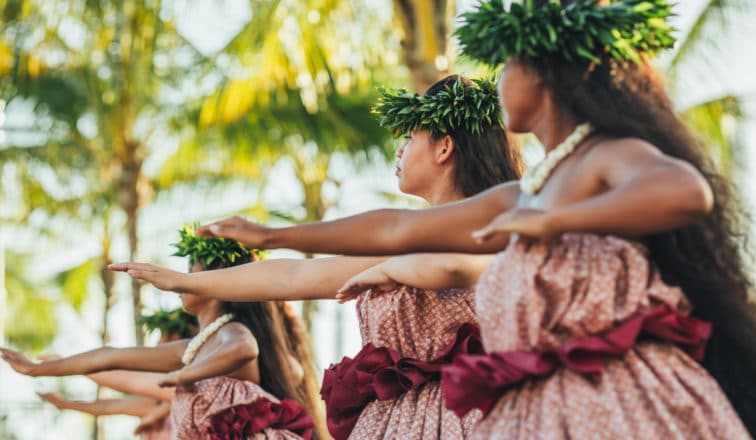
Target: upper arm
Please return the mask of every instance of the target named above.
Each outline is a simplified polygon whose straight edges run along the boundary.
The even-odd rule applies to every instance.
[[[188,340],[177,341],[160,344],[154,347],[144,347],[112,348],[115,352],[108,362],[107,369],[118,369],[142,371],[163,372],[169,372],[180,368],[184,365],[181,360],[184,351],[188,343]]]
[[[701,208],[707,211],[711,209],[713,198],[711,188],[703,175],[689,163],[683,160],[664,154],[652,144],[636,138],[623,138],[607,141],[603,148],[596,148],[591,153],[591,165],[595,165],[595,169],[599,170],[599,177],[608,189],[621,188],[625,186],[640,183],[652,183],[661,192],[664,188],[668,188],[679,193],[679,200],[690,202],[694,209]]]
[[[230,349],[231,353],[241,359],[251,361],[259,356],[259,347],[256,338],[248,328],[243,324],[239,322],[232,322],[220,328],[217,334],[221,341],[221,345],[220,349]]]

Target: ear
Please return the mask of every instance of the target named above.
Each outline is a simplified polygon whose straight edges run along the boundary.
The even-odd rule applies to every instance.
[[[436,145],[436,162],[438,165],[442,165],[446,163],[452,159],[455,147],[455,144],[453,140],[450,135],[446,135],[438,141]]]

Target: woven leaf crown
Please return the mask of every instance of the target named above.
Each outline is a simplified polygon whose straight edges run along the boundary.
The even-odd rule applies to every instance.
[[[462,53],[469,58],[495,67],[511,58],[532,59],[543,57],[560,57],[569,62],[598,63],[605,54],[621,62],[628,61],[641,62],[641,54],[653,55],[658,52],[673,47],[675,39],[672,33],[676,30],[667,23],[672,7],[666,0],[615,0],[604,6],[600,6],[597,0],[578,1],[562,6],[560,0],[551,0],[542,6],[535,6],[533,0],[526,0],[523,4],[513,3],[508,10],[502,0],[491,0],[480,3],[477,10],[465,13],[461,17],[462,23],[456,32]]]
[[[461,129],[477,135],[485,129],[496,124],[503,125],[500,106],[495,85],[492,81],[483,79],[474,79],[466,85],[460,77],[452,83],[445,86],[443,90],[429,96],[421,96],[403,89],[393,90],[383,88],[379,90],[382,96],[374,107],[373,112],[379,115],[380,124],[388,128],[397,136],[403,135],[417,129],[428,129],[432,134],[443,135]]]

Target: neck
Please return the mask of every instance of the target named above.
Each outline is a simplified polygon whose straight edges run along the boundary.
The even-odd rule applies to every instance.
[[[533,129],[533,132],[544,147],[547,153],[555,148],[569,136],[581,122],[573,115],[558,109],[552,104],[544,113],[544,115]]]
[[[212,302],[205,308],[196,315],[198,320],[200,331],[206,327],[216,320],[216,319],[225,314],[221,307],[221,302]]]
[[[453,183],[453,177],[448,174],[438,180],[440,184],[431,189],[431,193],[423,198],[432,206],[437,206],[461,200],[465,198],[463,193],[457,189]]]

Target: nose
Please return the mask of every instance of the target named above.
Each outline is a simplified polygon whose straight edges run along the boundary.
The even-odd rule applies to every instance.
[[[403,155],[403,153],[408,141],[406,141],[401,144],[401,145],[396,151],[395,157],[396,156],[400,160]]]

